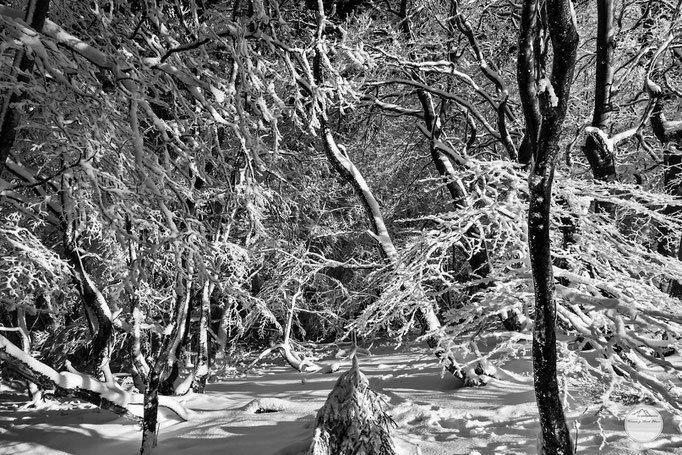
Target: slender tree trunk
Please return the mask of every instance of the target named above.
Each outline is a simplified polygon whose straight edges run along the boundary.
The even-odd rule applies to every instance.
[[[467,191],[458,176],[450,160],[436,145],[443,133],[441,119],[436,111],[432,95],[427,90],[417,89],[417,95],[422,107],[425,126],[430,135],[430,153],[437,171],[443,179],[452,198],[455,209],[464,209],[467,205]],[[476,279],[487,278],[491,273],[489,257],[484,236],[478,225],[474,223],[464,235],[479,241],[480,247],[471,252],[466,251],[472,277]],[[500,77],[486,65],[481,52],[470,25],[457,9],[457,3],[455,0],[452,5],[453,19],[458,27],[468,38],[483,72],[496,86],[503,94],[506,90]],[[504,125],[504,106],[506,106],[506,94],[505,99],[499,104],[502,108],[502,128],[500,133],[506,148],[509,144],[505,140],[508,134]],[[408,39],[412,38],[408,17],[402,17],[401,30]],[[470,291],[475,291],[493,285],[487,282],[485,285],[476,286]],[[407,5],[407,0],[403,0],[401,9],[406,15]],[[516,152],[511,143],[510,155],[516,160]],[[419,75],[413,71],[413,79],[419,80]]]
[[[227,345],[228,335],[228,329],[230,321],[230,313],[232,309],[233,297],[229,296],[225,296],[225,301],[221,312],[221,316],[217,333],[217,346],[216,358],[220,359],[224,358]]]
[[[682,198],[682,156],[677,148],[672,149],[668,144],[673,141],[677,146],[682,145],[682,122],[676,121],[668,121],[663,113],[663,105],[662,94],[649,94],[655,97],[654,106],[650,120],[653,132],[664,147],[664,189],[667,193]],[[659,253],[669,257],[675,256],[682,261],[682,239],[678,240],[667,226],[660,226],[659,230],[661,235],[657,248]],[[672,297],[682,298],[682,285],[679,280],[672,280],[668,292]],[[672,215],[680,213],[681,209],[679,206],[667,206],[664,210],[665,215]]]
[[[552,186],[562,127],[565,116],[576,59],[578,40],[570,0],[549,0],[546,4],[549,30],[553,48],[553,62],[550,82],[553,89],[553,95],[547,88],[539,94],[541,123],[534,163],[529,179],[530,198],[528,220],[529,249],[535,292],[535,316],[532,345],[535,393],[541,422],[543,449],[548,455],[573,455],[573,446],[563,410],[557,376],[556,323],[556,302],[554,278],[552,268],[550,234]],[[521,42],[532,42],[533,34],[538,32],[528,27],[528,22],[520,28]],[[536,0],[524,0],[522,18],[532,14],[536,7]],[[534,64],[533,59],[519,55],[519,73],[532,70],[530,68],[521,68],[522,64]],[[525,102],[523,105],[527,120],[534,106]]]
[[[62,187],[61,191],[62,203],[62,227],[64,252],[69,264],[74,270],[73,277],[83,304],[88,321],[92,337],[92,353],[96,363],[95,368],[103,373],[107,382],[114,382],[109,366],[114,340],[112,313],[104,297],[86,270],[79,251],[77,227],[77,219],[75,205],[71,191],[72,181],[71,175],[67,173],[62,176]]]
[[[168,383],[169,375],[173,367],[177,368],[177,356],[182,344],[186,330],[191,296],[191,292],[193,268],[189,266],[187,270],[188,279],[181,279],[183,284],[179,288],[174,313],[173,329],[170,334],[165,338],[155,364],[149,371],[144,398],[143,434],[140,453],[148,452],[157,444],[159,393],[164,391],[163,388],[173,386]],[[183,266],[187,264],[183,259]]]
[[[132,337],[130,352],[133,364],[132,375],[134,383],[140,393],[145,394],[150,369],[142,352],[141,325],[143,315],[140,308],[140,301],[136,294],[139,284],[139,274],[138,269],[139,265],[137,255],[136,246],[132,239],[133,237],[132,225],[128,217],[126,220],[126,230],[131,239],[128,246],[129,252],[129,276],[126,286],[131,303],[132,327],[131,333]]]
[[[517,78],[519,89],[519,95],[522,103],[525,120],[525,126],[524,135],[518,153],[519,162],[526,164],[530,163],[536,157],[538,137],[542,119],[538,102],[536,86],[537,74],[534,43],[535,39],[538,34],[537,27],[538,5],[537,1],[524,1],[520,24],[521,30],[519,34],[519,52],[517,62]]]
[[[26,322],[26,316],[24,308],[19,307],[16,312],[17,324],[21,337],[22,350],[28,355],[30,355],[31,349],[31,337]],[[27,388],[33,403],[36,404],[42,400],[42,392],[38,385],[27,379]]]
[[[594,179],[605,182],[611,182],[616,180],[615,151],[613,142],[608,140],[607,131],[610,117],[611,107],[610,97],[614,74],[613,58],[615,30],[613,25],[614,15],[614,0],[597,0],[598,19],[596,61],[595,96],[591,127],[600,129],[601,133],[587,135],[583,151],[590,165]],[[595,201],[594,205],[596,213],[613,213],[614,209],[613,203]]]
[[[459,0],[451,0],[451,15],[450,22],[455,25],[458,30],[465,35],[478,62],[479,68],[486,78],[495,85],[498,97],[498,103],[496,109],[498,117],[497,122],[498,129],[502,143],[507,151],[509,158],[513,161],[518,161],[518,153],[515,147],[511,136],[507,127],[507,117],[513,121],[517,121],[508,105],[509,94],[506,83],[500,74],[492,68],[490,64],[486,61],[476,36],[476,34],[471,24],[459,9]]]
[[[187,339],[190,326],[191,303],[192,299],[191,292],[191,281],[187,280],[184,284],[183,289],[185,294],[178,296],[173,331],[170,337],[171,341],[168,348],[168,352],[164,354],[165,362],[167,363],[165,371],[168,374],[160,379],[161,383],[159,387],[162,394],[171,395],[175,393],[180,371],[178,362]]]
[[[160,380],[164,372],[165,368],[163,362],[157,362],[157,365],[151,370],[147,379],[147,386],[144,395],[144,409],[142,431],[142,440],[140,452],[142,454],[146,452],[148,453],[157,445],[158,427],[158,411],[159,401],[158,397],[160,384]]]
[[[444,180],[453,200],[453,204],[456,209],[462,209],[467,206],[466,191],[449,158],[435,146],[442,133],[441,122],[435,111],[433,100],[430,94],[422,89],[416,91],[422,105],[426,127],[431,132],[430,145],[430,152],[437,170]],[[481,247],[472,252],[465,252],[469,257],[468,261],[473,277],[478,278],[487,278],[491,273],[489,257],[484,237],[481,232],[478,225],[473,224],[464,235],[479,240]],[[490,282],[484,286],[479,286],[475,289],[491,286]]]
[[[209,345],[208,328],[210,320],[210,297],[213,287],[207,278],[202,288],[201,305],[201,310],[198,334],[198,353],[194,376],[191,387],[194,392],[203,393],[207,382],[209,370]]]
[[[12,105],[22,100],[25,96],[22,92],[14,91],[6,94],[0,101],[0,173],[4,167],[8,156],[14,144],[16,134],[16,130],[20,121],[20,113]],[[49,0],[29,0],[24,17],[24,22],[28,24],[35,30],[39,32],[43,29],[43,26],[47,17],[49,8]],[[25,75],[31,72],[33,67],[33,60],[29,58],[23,50],[18,50],[15,56],[13,66],[13,70],[17,76],[18,82],[23,83],[28,82],[29,78]]]

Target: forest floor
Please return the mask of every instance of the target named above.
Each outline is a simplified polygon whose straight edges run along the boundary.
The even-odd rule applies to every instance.
[[[405,345],[397,349],[385,345],[372,347],[372,355],[359,357],[360,368],[369,377],[371,386],[386,397],[390,414],[397,425],[395,432],[398,448],[403,455],[502,454],[537,454],[538,420],[532,381],[532,364],[527,354],[506,360],[498,369],[499,374],[484,387],[468,388],[452,377],[442,377],[428,349],[415,345]],[[349,367],[350,360],[342,360],[341,370],[331,375],[298,373],[271,356],[265,359],[246,375],[227,370],[208,385],[205,395],[191,394],[181,400],[194,412],[190,421],[182,422],[166,411],[162,411],[157,454],[297,455],[305,452],[311,440],[315,415],[324,402],[339,375]],[[77,454],[116,455],[138,453],[141,438],[138,425],[87,404],[72,402],[53,403],[42,409],[26,408],[24,394],[3,386],[0,390],[0,454]],[[610,453],[614,454],[645,453],[682,453],[682,438],[678,420],[659,407],[664,423],[663,433],[653,443],[639,444],[629,439],[624,430],[623,416],[634,406],[622,406],[622,415],[616,417],[610,414],[597,418],[599,407],[590,402],[589,393],[577,386],[572,388],[568,414],[574,435],[574,422],[579,420],[578,453]],[[255,413],[246,405],[260,399],[265,407],[281,407],[279,412]]]

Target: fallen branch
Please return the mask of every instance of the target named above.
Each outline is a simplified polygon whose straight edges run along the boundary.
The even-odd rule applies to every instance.
[[[143,404],[144,398],[143,394],[127,392],[118,386],[102,382],[91,376],[77,372],[70,365],[66,367],[71,371],[58,372],[49,366],[28,355],[2,335],[0,335],[0,361],[4,362],[11,370],[45,390],[54,390],[57,397],[70,397],[80,399],[137,422],[141,422],[141,416],[130,405]],[[159,396],[159,404],[171,410],[183,420],[189,420],[191,412],[171,397]]]
[[[300,372],[329,374],[337,371],[340,367],[340,363],[335,363],[323,365],[319,365],[306,358],[302,358],[295,352],[291,348],[290,343],[287,341],[272,346],[261,353],[246,369],[247,371],[251,369],[261,360],[274,351],[279,350],[284,358],[290,366]]]

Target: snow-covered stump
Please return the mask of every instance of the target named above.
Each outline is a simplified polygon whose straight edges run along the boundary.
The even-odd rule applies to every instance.
[[[396,425],[383,409],[383,400],[377,393],[370,389],[368,379],[358,368],[357,357],[353,357],[353,365],[351,369],[340,376],[323,407],[318,411],[314,436],[307,455],[393,455],[397,452],[391,434],[391,427]]]

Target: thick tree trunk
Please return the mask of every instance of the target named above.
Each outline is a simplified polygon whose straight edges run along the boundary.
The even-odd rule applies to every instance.
[[[556,326],[556,303],[554,278],[552,268],[550,234],[552,185],[562,126],[565,117],[575,64],[578,41],[570,0],[549,0],[546,5],[549,29],[553,48],[551,80],[543,80],[544,90],[539,93],[541,122],[534,165],[529,178],[530,200],[528,218],[529,249],[535,292],[535,316],[532,345],[535,393],[541,422],[543,449],[548,455],[560,454],[573,455],[573,446],[563,410],[557,376]],[[521,42],[530,42],[537,31],[528,27],[528,21],[520,30]],[[524,0],[522,18],[532,14],[536,7],[536,0]],[[535,106],[524,102],[527,120],[531,116]],[[529,63],[527,58],[520,54],[519,61]],[[519,66],[519,73],[532,70]],[[553,89],[554,94],[549,91],[548,82]]]

